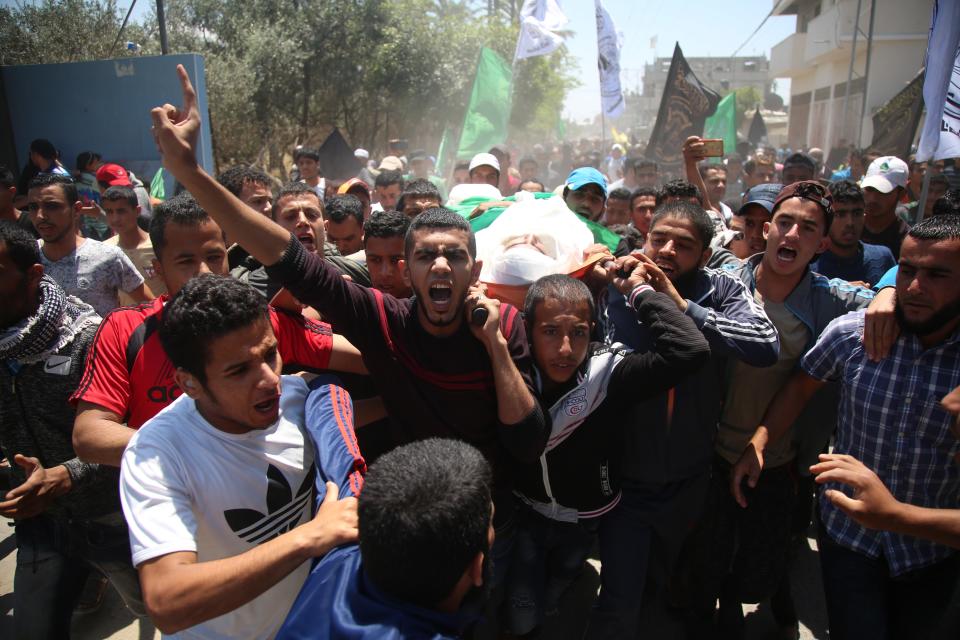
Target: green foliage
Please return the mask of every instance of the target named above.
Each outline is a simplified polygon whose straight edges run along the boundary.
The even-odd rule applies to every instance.
[[[0,65],[70,62],[92,59],[128,56],[122,44],[128,40],[139,41],[144,36],[141,26],[128,24],[116,49],[110,53],[125,14],[118,8],[115,0],[43,0],[36,3],[26,3],[18,7],[0,7]]]
[[[165,0],[165,12],[170,52],[204,55],[215,156],[219,165],[253,161],[281,171],[294,143],[319,144],[336,125],[352,145],[383,151],[389,138],[406,136],[412,145],[435,151],[445,126],[460,128],[480,49],[485,44],[512,61],[518,30],[515,15],[521,2],[510,0],[495,3],[493,15],[487,15],[487,3],[476,0]],[[123,19],[114,0],[44,0],[17,8],[0,8],[0,64],[17,64],[105,58]],[[511,130],[517,140],[548,136],[556,127],[565,93],[576,81],[566,73],[568,53],[560,51],[550,56],[520,62],[516,67]],[[151,15],[143,25],[128,24],[122,39],[141,43],[145,55],[160,54],[157,18]],[[120,44],[114,56],[127,55]]]
[[[736,107],[737,121],[738,127],[744,123],[747,111],[753,112],[757,106],[762,106],[764,103],[764,94],[755,87],[748,86],[735,89],[736,97]]]

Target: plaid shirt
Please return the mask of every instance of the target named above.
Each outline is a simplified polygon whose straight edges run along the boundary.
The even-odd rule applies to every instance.
[[[950,430],[953,418],[940,404],[941,398],[960,384],[960,329],[935,347],[925,350],[915,334],[901,334],[888,357],[876,364],[866,357],[861,341],[864,323],[864,311],[857,311],[833,320],[802,361],[802,369],[815,379],[841,382],[842,386],[835,452],[854,456],[875,472],[898,500],[918,506],[955,509],[960,507],[960,467],[953,458],[960,450],[960,443]],[[831,538],[841,545],[872,557],[885,557],[893,577],[926,566],[950,556],[954,551],[948,547],[909,536],[863,528],[838,509],[821,492],[820,505],[824,525]],[[849,489],[836,483],[827,483],[825,487],[851,493]]]

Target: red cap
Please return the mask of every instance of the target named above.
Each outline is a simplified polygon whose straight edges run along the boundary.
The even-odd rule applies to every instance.
[[[109,186],[132,186],[128,173],[122,166],[115,164],[104,164],[96,171],[96,181],[105,183]]]

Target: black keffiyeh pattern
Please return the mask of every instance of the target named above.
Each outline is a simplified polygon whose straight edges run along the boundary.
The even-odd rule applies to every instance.
[[[51,277],[44,275],[40,282],[39,291],[39,306],[36,313],[0,333],[0,361],[14,360],[26,365],[40,361],[70,343],[76,334],[90,324],[97,324],[100,319],[91,306],[74,297],[69,297]]]

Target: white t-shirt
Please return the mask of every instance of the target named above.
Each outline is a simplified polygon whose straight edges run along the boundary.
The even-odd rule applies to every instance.
[[[194,401],[184,394],[144,425],[131,439],[122,458],[120,490],[122,505],[129,528],[134,565],[175,552],[196,551],[199,563],[237,556],[307,521],[311,516],[314,452],[304,433],[304,404],[309,388],[300,377],[283,376],[279,420],[270,427],[240,435],[221,432],[200,416]],[[306,562],[263,594],[238,609],[166,638],[271,638],[276,634],[310,570]]]

